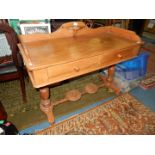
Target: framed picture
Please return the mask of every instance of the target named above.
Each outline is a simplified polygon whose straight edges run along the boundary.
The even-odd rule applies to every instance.
[[[20,24],[21,33],[23,34],[27,34],[42,33],[51,33],[51,31],[50,24],[48,23],[42,23],[36,24],[32,24],[28,23],[30,24]]]

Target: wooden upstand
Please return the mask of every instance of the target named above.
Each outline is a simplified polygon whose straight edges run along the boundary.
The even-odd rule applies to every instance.
[[[110,26],[93,29],[87,27],[84,23],[80,22],[70,22],[65,24],[64,24],[56,31],[50,34],[39,34],[19,35],[20,43],[18,45],[25,64],[30,78],[34,87],[39,88],[41,101],[40,106],[41,110],[46,114],[50,123],[54,123],[53,106],[54,104],[50,101],[49,92],[49,85],[68,79],[101,69],[107,67],[108,67],[108,77],[101,77],[105,85],[109,87],[119,94],[120,90],[114,85],[113,80],[114,68],[115,64],[119,63],[126,60],[136,57],[138,54],[142,44],[141,40],[134,32]],[[73,101],[80,98],[82,96],[78,91],[74,90],[67,94],[66,98]],[[91,84],[85,88],[87,92],[92,93],[96,91],[97,87]]]

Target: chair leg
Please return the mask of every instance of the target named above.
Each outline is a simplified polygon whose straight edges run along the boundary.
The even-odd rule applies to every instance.
[[[24,103],[27,102],[26,95],[25,85],[24,78],[23,76],[20,76],[20,85],[22,94],[22,98]]]

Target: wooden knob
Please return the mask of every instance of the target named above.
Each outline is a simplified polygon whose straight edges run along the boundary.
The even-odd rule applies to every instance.
[[[76,72],[80,71],[80,68],[78,67],[74,67],[74,69]]]
[[[117,55],[118,58],[122,58],[123,56],[120,54]]]

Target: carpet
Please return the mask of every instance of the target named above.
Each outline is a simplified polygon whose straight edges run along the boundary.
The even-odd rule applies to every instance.
[[[20,85],[19,81],[14,80],[16,81],[11,81],[3,83],[0,83],[0,99],[8,115],[8,120],[10,121],[20,130],[31,127],[32,126],[43,122],[47,120],[46,116],[40,110],[39,104],[40,104],[39,92],[36,88],[35,90],[29,80],[25,80],[26,86],[27,99],[27,103],[23,104],[22,101],[20,89]],[[56,118],[58,118],[69,113],[70,113],[87,106],[93,104],[98,101],[114,96],[114,93],[110,90],[105,87],[103,87],[99,89],[97,93],[93,94],[87,94],[83,96],[80,100],[72,102],[66,102],[62,104],[56,105],[54,108],[54,114]],[[81,90],[87,84],[91,82],[95,83],[96,84],[101,84],[102,82],[98,77],[99,72],[93,72],[93,73],[70,80],[71,81],[66,81],[58,85],[56,85],[50,88],[51,97],[53,102],[64,98],[66,92],[70,90],[75,89]]]
[[[89,110],[82,113],[78,115],[73,116],[66,120],[56,124],[54,124],[50,127],[37,132],[34,134],[41,135],[125,135],[155,135],[155,113],[151,111],[132,96],[128,93],[125,93],[109,101]]]

